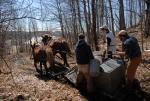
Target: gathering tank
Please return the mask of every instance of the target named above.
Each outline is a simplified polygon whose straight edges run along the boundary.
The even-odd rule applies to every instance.
[[[92,63],[92,69],[95,65],[96,67],[97,68],[93,70],[99,70],[99,72],[95,71],[96,75],[90,75],[93,76],[94,85],[98,91],[102,92],[106,92],[107,93],[112,94],[117,91],[119,87],[123,84],[124,80],[125,76],[124,78],[126,66],[124,61],[119,59],[108,59],[104,61],[103,61],[101,53],[98,51],[94,51],[96,52],[93,52],[96,62]],[[66,76],[74,85],[76,82],[77,74],[77,70],[75,69],[70,72],[66,74]],[[99,65],[99,67],[97,67],[98,65],[93,63],[98,63]],[[99,62],[96,61],[99,60]],[[91,73],[94,74],[94,72]]]
[[[94,82],[96,86],[99,90],[100,91],[112,94],[113,93],[122,85],[124,81],[124,77],[126,66],[123,61],[119,60],[111,59],[109,59],[107,60],[100,65],[101,71],[99,75],[95,78],[94,79],[95,82]]]

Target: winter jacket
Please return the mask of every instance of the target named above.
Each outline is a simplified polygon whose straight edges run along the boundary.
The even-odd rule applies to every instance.
[[[116,45],[115,38],[115,37],[112,32],[108,32],[107,34],[106,32],[107,44],[109,46],[115,46]]]
[[[77,64],[89,64],[91,59],[95,59],[94,58],[92,51],[90,47],[85,41],[86,40],[82,40],[78,41],[78,42],[76,46],[75,52],[76,54],[76,58]]]
[[[138,40],[136,38],[131,36],[128,36],[124,39],[123,44],[123,49],[128,57],[131,59],[135,57],[141,56],[141,52],[140,47],[138,43]]]
[[[112,52],[112,53],[116,51],[116,46],[115,37],[112,32],[108,32],[107,34],[106,32],[106,38],[107,46],[107,50],[108,52]]]

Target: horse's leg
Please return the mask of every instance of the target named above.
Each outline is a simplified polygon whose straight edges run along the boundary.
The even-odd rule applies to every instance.
[[[46,60],[43,64],[45,68],[46,74],[47,76],[49,71],[50,70],[48,70],[46,62]]]
[[[63,58],[64,64],[64,66],[65,64],[68,68],[69,66],[67,59],[67,54],[65,53],[61,53],[61,57]]]
[[[55,63],[54,65],[55,56],[52,54],[51,53],[49,59],[50,69],[53,70],[54,70],[54,69]]]
[[[52,54],[51,58],[52,56],[51,61],[50,63],[52,68],[56,67],[55,66],[55,57],[57,53],[58,52],[53,52],[53,56]]]
[[[30,53],[30,59],[32,59],[32,53],[34,52]]]
[[[40,72],[41,76],[43,72],[42,69],[42,62],[40,62]]]
[[[37,61],[34,61],[34,65],[36,69],[37,72],[39,72],[39,69],[37,67]]]

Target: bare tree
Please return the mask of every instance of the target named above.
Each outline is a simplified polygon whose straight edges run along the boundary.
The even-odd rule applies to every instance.
[[[96,51],[98,51],[99,50],[97,37],[96,30],[96,9],[95,2],[96,4],[95,0],[92,0],[92,33],[94,37],[94,43]]]
[[[80,8],[80,4],[79,0],[77,0],[77,4],[78,14],[78,18],[81,30],[84,35],[84,31],[81,20],[81,16],[80,11],[81,13]]]
[[[120,21],[119,19],[120,30],[125,30],[126,28],[124,14],[124,7],[123,0],[119,0],[120,6],[119,12],[120,18],[119,16]]]
[[[149,29],[150,23],[150,1],[149,0],[145,0],[145,1],[147,5],[146,15],[146,19],[145,23],[146,21],[145,26],[145,36],[148,36],[146,37],[150,36],[150,27]]]
[[[0,2],[0,9],[1,7],[0,12],[0,45],[1,43],[0,48],[0,56],[3,56],[4,54],[5,44],[6,36],[6,32],[8,28],[10,23],[9,18],[10,20],[13,16],[14,18],[12,11],[14,11],[13,4],[14,6],[14,2],[10,0],[4,0],[6,1],[3,0],[1,1]]]
[[[65,38],[64,31],[64,27],[62,14],[61,4],[60,0],[56,0],[57,9],[58,13],[58,16],[61,28],[63,38],[64,36]]]
[[[130,12],[130,18],[129,16],[130,20],[130,26],[133,26],[133,13],[134,12]],[[129,0],[129,9],[132,11],[133,9],[133,4],[134,6],[133,1],[134,0]]]
[[[90,40],[90,25],[88,19],[88,15],[86,5],[86,0],[83,0],[84,8],[84,15],[85,19],[86,27],[87,34],[88,42],[91,43]]]
[[[114,23],[113,12],[112,7],[111,0],[109,0],[109,3],[111,15],[111,25],[113,34],[115,35],[114,27]]]

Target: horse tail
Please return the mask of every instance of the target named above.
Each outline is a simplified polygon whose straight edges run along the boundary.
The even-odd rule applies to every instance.
[[[50,67],[53,67],[54,65],[54,57],[53,53],[52,48],[48,47],[46,49],[47,59],[50,65]]]

